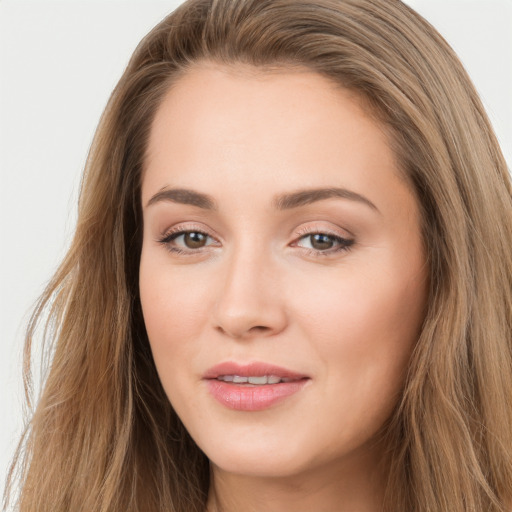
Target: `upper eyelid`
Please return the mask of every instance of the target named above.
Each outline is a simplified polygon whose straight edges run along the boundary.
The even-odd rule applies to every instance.
[[[203,234],[213,239],[218,241],[217,238],[207,231],[202,229],[194,228],[190,228],[181,228],[166,230],[162,235],[158,237],[158,240],[162,240],[170,237],[174,235],[177,237],[187,233],[195,232]],[[323,234],[334,237],[344,239],[351,239],[352,237],[347,238],[347,237],[339,233],[327,229],[321,230],[323,229],[305,229],[304,231],[300,231],[294,234],[295,239],[299,239],[309,235],[318,234]]]
[[[317,234],[324,234],[344,239],[351,239],[356,238],[348,230],[344,229],[348,236],[344,235],[344,234],[328,228],[324,229],[320,228],[303,228],[303,230],[299,229],[296,233],[299,237],[308,235]]]
[[[325,234],[346,239],[356,238],[350,231],[345,228],[338,228],[345,233],[342,233],[335,229],[323,227],[311,226],[294,229],[294,236],[299,237],[318,233]],[[191,232],[200,232],[218,241],[222,241],[222,237],[213,234],[209,229],[196,225],[186,225],[177,224],[179,225],[163,230],[159,236],[159,239],[165,238],[173,234]]]
[[[161,239],[169,236],[173,234],[182,234],[188,232],[199,232],[209,236],[212,238],[219,238],[213,235],[208,229],[195,225],[183,225],[179,224],[179,225],[168,228],[162,231],[159,237]]]

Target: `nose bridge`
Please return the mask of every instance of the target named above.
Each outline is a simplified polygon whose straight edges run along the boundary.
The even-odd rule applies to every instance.
[[[276,279],[278,271],[269,248],[253,240],[240,241],[233,249],[230,255],[225,262],[225,267],[215,309],[215,320],[217,328],[226,334],[233,337],[244,337],[251,334],[266,335],[278,332],[283,329],[286,323],[285,309],[282,297],[279,293]]]

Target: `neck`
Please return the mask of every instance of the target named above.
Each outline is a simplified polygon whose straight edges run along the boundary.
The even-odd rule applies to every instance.
[[[356,460],[339,461],[292,475],[273,477],[268,476],[239,474],[225,471],[211,463],[211,481],[206,512],[260,512],[264,510],[268,512],[309,512],[316,510],[331,512],[381,512],[385,487],[386,472],[381,464],[375,462],[375,457],[360,457]]]

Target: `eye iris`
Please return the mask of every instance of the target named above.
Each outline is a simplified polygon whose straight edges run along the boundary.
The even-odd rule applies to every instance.
[[[329,249],[333,247],[334,241],[332,237],[328,235],[322,234],[312,234],[311,237],[311,244],[313,248],[320,250],[324,250]]]
[[[184,242],[187,247],[191,249],[200,248],[204,246],[206,242],[207,235],[197,232],[189,232],[184,235]]]

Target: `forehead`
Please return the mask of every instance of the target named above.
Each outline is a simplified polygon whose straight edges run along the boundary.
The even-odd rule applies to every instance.
[[[157,111],[150,133],[143,183],[143,200],[166,186],[204,186],[214,193],[254,191],[263,186],[266,190],[343,185],[357,190],[370,179],[384,178],[386,168],[396,174],[397,164],[389,143],[386,129],[371,115],[364,99],[357,93],[340,87],[326,78],[305,68],[283,68],[267,70],[246,66],[225,67],[210,63],[203,63],[190,69],[170,88]]]
[[[180,123],[180,131],[185,128],[184,121],[190,128],[210,128],[212,124],[228,128],[227,122],[238,122],[237,128],[253,126],[264,118],[269,124],[268,128],[279,128],[286,122],[289,131],[295,127],[290,123],[300,119],[311,121],[316,119],[325,125],[326,121],[325,114],[332,113],[333,121],[335,115],[334,106],[341,105],[351,117],[364,115],[369,121],[377,122],[368,101],[359,92],[342,87],[333,81],[304,67],[284,67],[262,68],[240,64],[226,66],[204,61],[190,68],[175,81],[165,96],[156,114],[152,128],[149,157],[159,141],[159,135],[170,128],[169,121]],[[197,120],[201,126],[192,123]],[[280,118],[282,123],[276,123]]]

